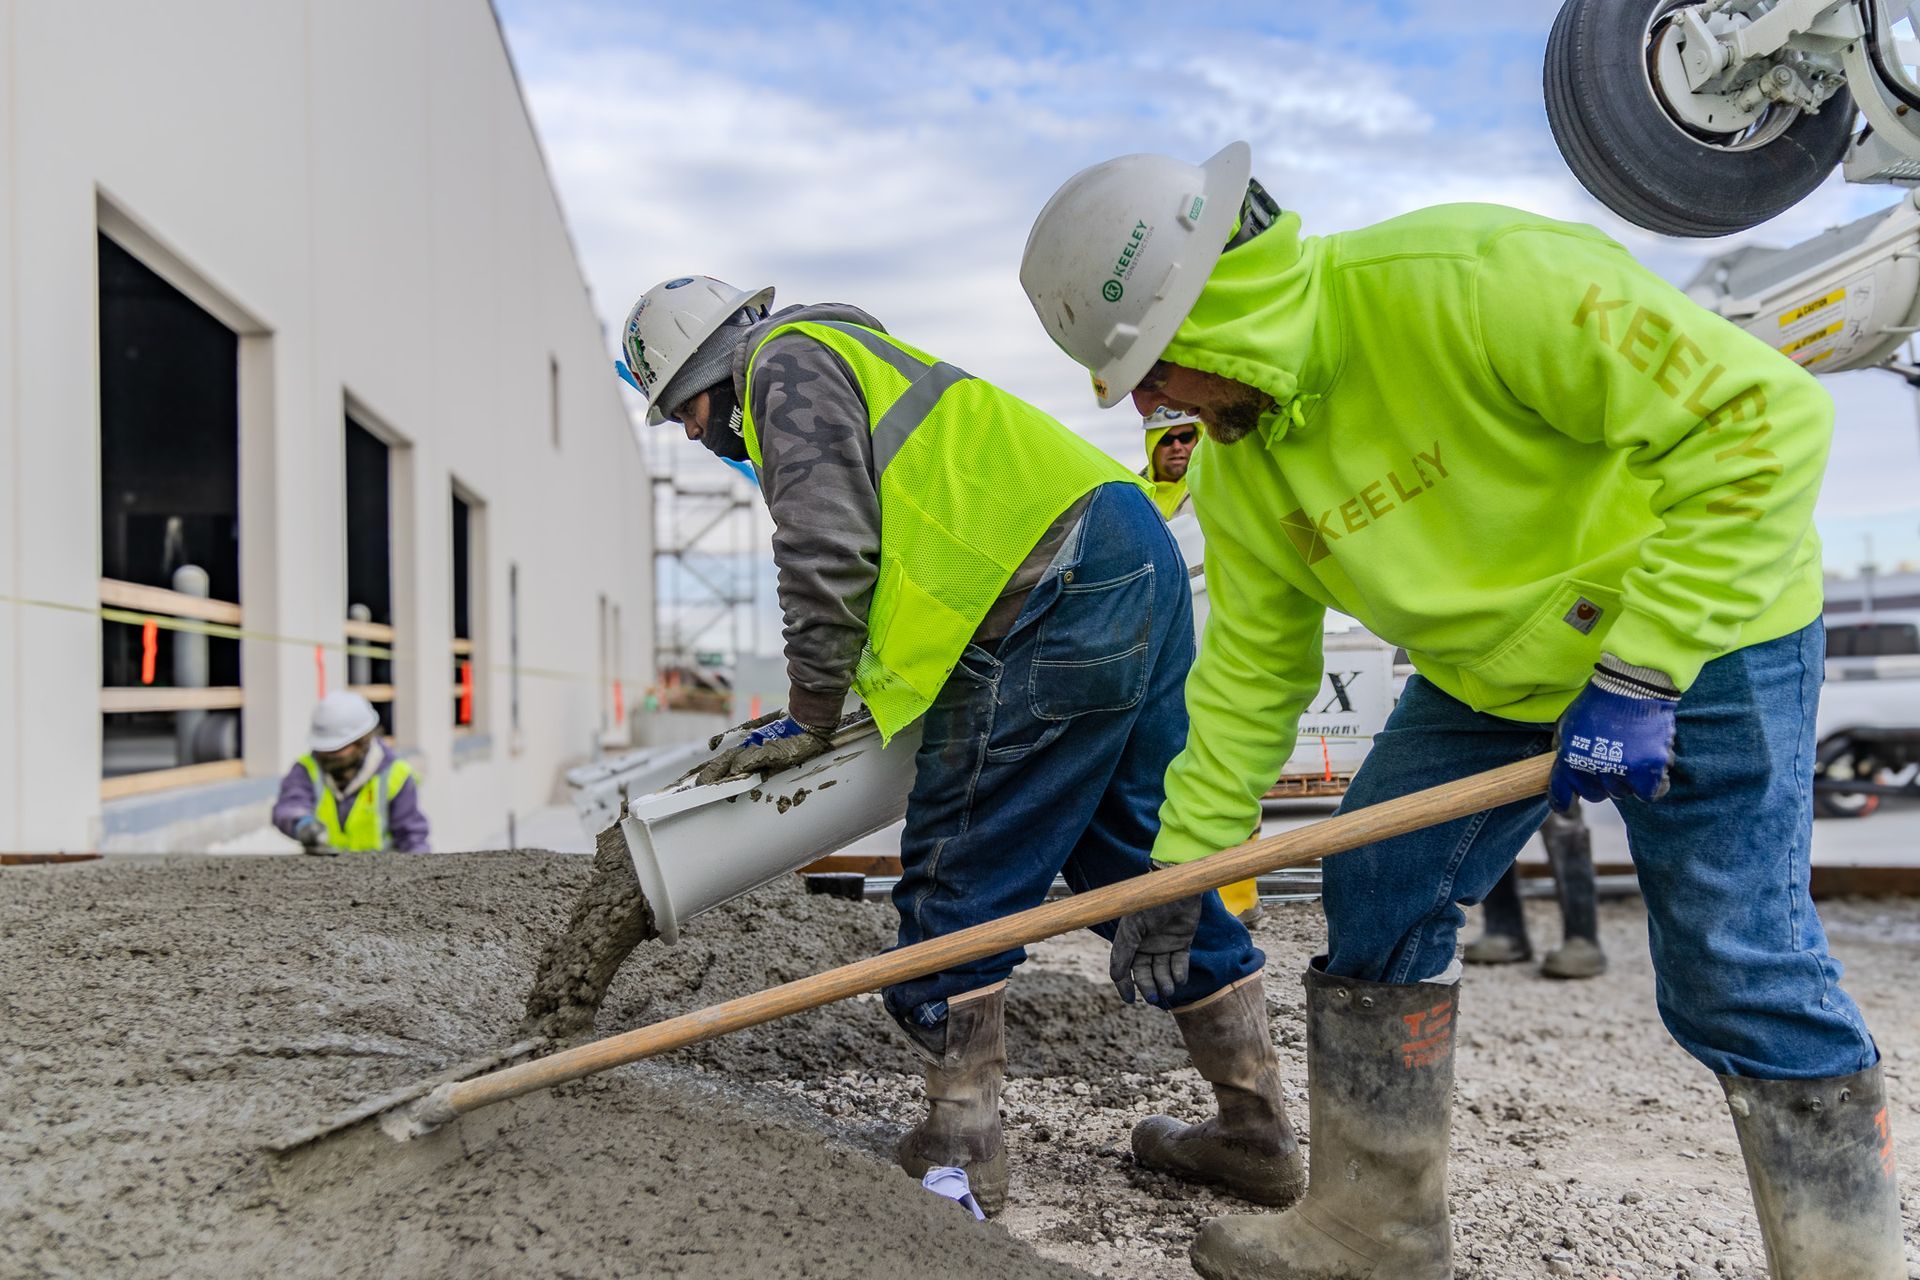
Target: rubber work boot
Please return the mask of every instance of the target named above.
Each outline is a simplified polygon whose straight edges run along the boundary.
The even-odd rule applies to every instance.
[[[1459,983],[1390,985],[1330,977],[1320,970],[1321,956],[1306,976],[1311,1147],[1309,1188],[1300,1203],[1286,1213],[1224,1217],[1207,1223],[1190,1252],[1195,1270],[1210,1280],[1453,1280],[1446,1182],[1453,1071],[1453,1032]]]
[[[1745,1160],[1772,1280],[1905,1280],[1906,1271],[1888,1104],[1879,1065],[1852,1076],[1814,1080],[1767,1080],[1720,1076]]]
[[[1569,815],[1549,813],[1540,833],[1551,863],[1563,922],[1563,942],[1543,959],[1541,971],[1544,976],[1562,979],[1582,979],[1598,976],[1607,970],[1608,960],[1598,940],[1597,892],[1590,833],[1577,804]]]
[[[1193,1063],[1214,1090],[1219,1114],[1201,1123],[1187,1126],[1168,1116],[1152,1116],[1140,1122],[1132,1132],[1132,1150],[1138,1164],[1188,1180],[1218,1185],[1234,1196],[1262,1205],[1287,1206],[1299,1198],[1306,1182],[1298,1145],[1285,1113],[1278,1056],[1273,1045],[1260,975],[1254,974],[1173,1013]]]
[[[1483,900],[1483,934],[1463,949],[1462,959],[1469,964],[1501,964],[1523,962],[1531,959],[1533,954],[1525,920],[1519,885],[1518,866],[1511,866]]]
[[[919,1179],[934,1167],[957,1167],[966,1170],[973,1194],[986,1214],[996,1214],[1005,1204],[1008,1185],[1007,1163],[999,1107],[1006,1062],[1003,1015],[1005,982],[949,998],[943,1050],[938,1051],[915,1033],[908,1037],[924,1061],[928,1116],[901,1138],[895,1148],[896,1160],[906,1172]]]

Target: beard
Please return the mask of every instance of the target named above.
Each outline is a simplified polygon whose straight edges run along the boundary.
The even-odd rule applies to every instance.
[[[1258,427],[1260,418],[1272,408],[1273,402],[1270,396],[1250,388],[1241,388],[1240,393],[1210,408],[1203,416],[1208,437],[1221,445],[1231,445],[1249,435]]]

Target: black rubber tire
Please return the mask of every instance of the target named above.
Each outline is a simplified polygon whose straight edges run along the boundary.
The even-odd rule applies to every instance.
[[[1849,143],[1854,114],[1851,96],[1842,88],[1815,115],[1801,114],[1773,141],[1749,151],[1722,151],[1692,138],[1677,125],[1655,97],[1647,78],[1645,36],[1651,17],[1671,0],[1564,0],[1548,39],[1543,78],[1547,116],[1557,145],[1573,174],[1596,199],[1627,220],[1654,232],[1681,237],[1718,237],[1750,228],[1785,211],[1817,187],[1841,159]]]
[[[1817,816],[1838,819],[1856,819],[1871,816],[1880,806],[1881,796],[1872,794],[1832,792],[1815,789],[1814,805]],[[1853,743],[1846,731],[1838,731],[1819,743],[1816,750],[1814,777],[1819,780],[1833,764],[1843,761],[1851,762],[1854,755]]]

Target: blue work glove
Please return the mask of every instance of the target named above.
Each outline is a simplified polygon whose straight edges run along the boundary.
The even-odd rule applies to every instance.
[[[1631,666],[1605,654],[1588,684],[1558,720],[1555,739],[1556,758],[1549,780],[1549,801],[1555,812],[1570,812],[1577,796],[1593,802],[1633,796],[1650,802],[1668,792],[1679,693],[1668,677],[1654,669]]]
[[[794,767],[827,751],[832,747],[832,731],[803,726],[788,715],[754,730],[738,745],[718,753],[701,768],[696,779],[698,785],[711,785],[732,777],[748,774],[770,774]]]
[[[1190,947],[1202,914],[1205,895],[1198,895],[1159,906],[1147,908],[1119,920],[1110,955],[1110,977],[1124,1001],[1134,1003],[1136,991],[1150,1003],[1165,1008],[1172,1006],[1178,989],[1189,979]],[[1155,870],[1162,869],[1162,864],[1154,863]]]
[[[325,827],[316,817],[310,815],[301,819],[294,827],[293,836],[301,845],[305,853],[326,856],[335,855],[338,851],[332,848],[326,834]]]

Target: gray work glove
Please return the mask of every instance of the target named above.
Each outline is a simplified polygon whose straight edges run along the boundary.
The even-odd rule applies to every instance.
[[[831,731],[801,725],[783,714],[779,720],[756,729],[739,745],[720,752],[701,768],[696,778],[697,785],[711,785],[735,776],[773,773],[794,767],[832,749]]]
[[[754,730],[765,726],[785,717],[786,713],[784,708],[779,708],[760,716],[749,720],[740,725],[722,731],[710,737],[707,744],[709,751],[717,751],[725,737],[739,729]]]
[[[315,817],[309,816],[300,820],[294,828],[293,836],[301,845],[304,853],[321,856],[335,856],[339,852],[329,844],[324,825]]]
[[[1134,1003],[1136,991],[1151,1004],[1171,1008],[1178,989],[1189,977],[1190,947],[1202,913],[1205,895],[1198,895],[1160,906],[1143,909],[1120,919],[1112,944],[1109,973],[1119,993],[1127,1003]],[[1163,869],[1163,864],[1155,862],[1154,870]]]

